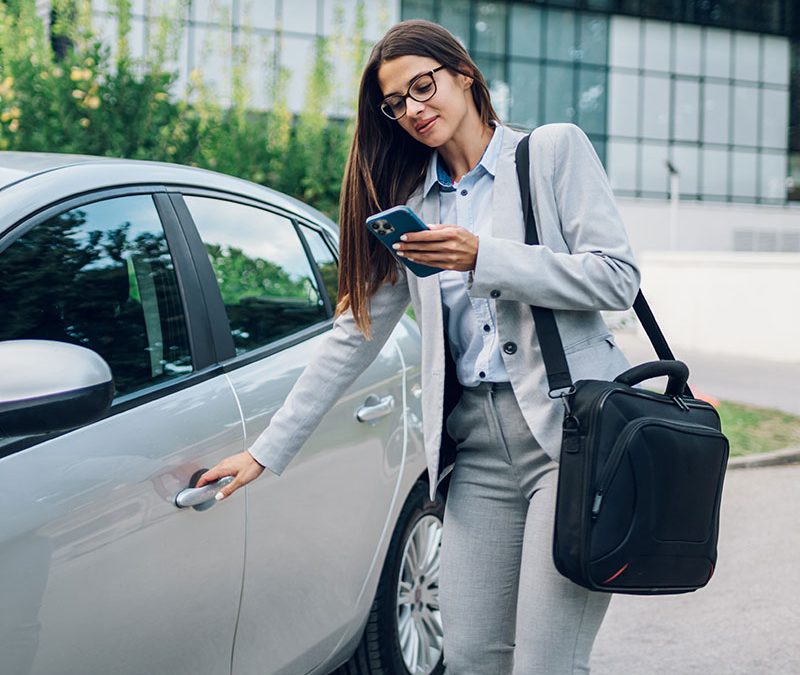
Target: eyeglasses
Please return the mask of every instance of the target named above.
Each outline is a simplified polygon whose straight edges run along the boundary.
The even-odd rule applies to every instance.
[[[387,97],[381,102],[380,107],[381,111],[390,119],[397,120],[406,115],[406,100],[408,96],[414,100],[420,102],[424,102],[432,98],[436,92],[436,84],[433,74],[446,66],[441,65],[428,72],[420,74],[411,81],[405,95],[394,94]]]

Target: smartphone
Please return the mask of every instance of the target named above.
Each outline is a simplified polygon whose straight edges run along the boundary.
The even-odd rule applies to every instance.
[[[378,213],[367,218],[365,223],[369,231],[375,236],[401,261],[415,274],[420,277],[425,277],[442,271],[442,268],[434,267],[411,261],[401,256],[397,256],[397,252],[391,247],[394,243],[400,241],[400,237],[403,233],[424,231],[429,229],[410,208],[404,205],[400,205]]]

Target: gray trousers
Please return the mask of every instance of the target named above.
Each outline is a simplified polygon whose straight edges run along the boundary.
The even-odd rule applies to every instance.
[[[461,399],[446,420],[447,429],[458,445],[445,508],[440,553],[439,599],[442,623],[445,675],[563,675],[588,672],[592,646],[610,600],[610,594],[587,591],[556,572],[552,557],[552,537],[558,465],[543,452],[528,428],[509,383],[482,383],[476,388],[464,388]]]

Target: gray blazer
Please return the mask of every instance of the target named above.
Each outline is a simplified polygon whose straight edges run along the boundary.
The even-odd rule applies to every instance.
[[[506,126],[494,181],[492,237],[480,236],[476,266],[467,285],[472,296],[496,299],[497,331],[509,380],[531,432],[550,458],[559,459],[563,405],[549,396],[546,376],[529,304],[553,308],[573,379],[612,379],[631,365],[615,343],[599,311],[630,308],[639,288],[640,274],[604,169],[584,132],[574,124],[558,123],[536,127],[530,139],[530,179],[540,246],[524,244],[524,223],[515,166],[515,147],[524,134]],[[357,328],[349,310],[337,318],[318,351],[266,428],[248,450],[258,462],[279,476],[326,413],[375,358],[411,302],[421,332],[423,436],[432,500],[437,486],[453,467],[454,449],[443,422],[457,396],[458,384],[446,344],[438,274],[422,278],[406,271],[395,284],[384,283],[370,299],[373,339],[367,341]],[[421,185],[406,202],[426,223],[438,222],[439,196],[435,188],[425,195]]]

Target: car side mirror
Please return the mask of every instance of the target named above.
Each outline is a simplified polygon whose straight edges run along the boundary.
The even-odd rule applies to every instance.
[[[76,345],[61,342],[31,339],[0,342],[0,435],[15,436],[47,433],[75,428],[93,421],[102,416],[110,407],[115,392],[111,370],[103,358],[92,350]]]

